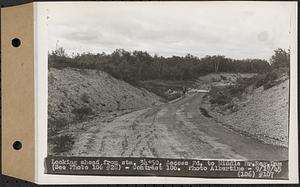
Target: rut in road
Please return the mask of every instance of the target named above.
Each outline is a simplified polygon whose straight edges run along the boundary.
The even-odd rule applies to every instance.
[[[287,159],[287,148],[264,144],[252,138],[226,128],[219,124],[211,118],[202,115],[199,109],[203,95],[202,92],[198,94],[187,96],[176,101],[152,108],[137,111],[121,116],[110,122],[104,123],[97,119],[91,121],[92,127],[78,137],[70,153],[71,155],[80,156],[115,157],[150,157],[171,158],[202,159],[206,158],[213,159],[252,159],[283,160]]]

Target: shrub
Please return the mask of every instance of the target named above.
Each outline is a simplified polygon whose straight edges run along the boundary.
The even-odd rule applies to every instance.
[[[200,111],[205,117],[212,118],[212,116],[210,116],[206,109],[201,107],[200,108],[199,107]]]
[[[259,75],[255,75],[257,76],[254,76],[250,78],[243,78],[241,77],[237,79],[237,84],[244,89],[245,88],[251,85],[256,84],[256,83],[260,78],[261,80],[261,76]]]
[[[60,119],[48,119],[48,132],[49,136],[55,135],[58,131],[62,130],[68,126],[68,124],[67,120],[63,118],[58,118]]]
[[[214,104],[224,105],[229,104],[232,102],[233,98],[241,98],[247,87],[251,85],[257,81],[257,78],[239,78],[236,85],[232,85],[220,87],[212,87],[209,93],[211,99],[210,100],[211,103]]]
[[[48,139],[48,144],[52,146],[51,152],[57,155],[71,150],[75,142],[75,137],[73,135],[67,134],[66,135],[56,136]]]
[[[288,67],[289,67],[290,63],[290,50],[286,51],[283,49],[279,48],[279,49],[274,50],[274,56],[273,54],[270,60],[271,64],[272,69],[273,68]]]
[[[267,83],[263,85],[264,90],[266,90],[278,84],[278,82],[277,81],[273,81],[271,82],[267,82]]]
[[[210,102],[213,104],[225,105],[226,104],[230,102],[231,102],[232,98],[229,93],[229,89],[225,87],[212,87],[209,93],[210,97],[211,97]]]
[[[220,75],[221,79],[225,81],[227,80],[226,76]]]
[[[76,108],[72,110],[72,112],[76,117],[75,116],[76,120],[78,120],[80,122],[87,120],[88,116],[92,114],[93,114],[93,112],[91,108],[89,107],[83,107],[79,108]]]
[[[279,78],[285,75],[289,76],[289,68],[287,67],[279,67],[281,68],[274,69],[268,73],[267,74],[261,75],[260,79],[255,83],[256,87],[264,86],[264,90],[268,89],[280,83],[280,82],[277,81]]]
[[[85,93],[81,96],[80,100],[81,98],[81,102],[82,100],[83,102],[88,104],[90,101],[90,100],[89,96]]]

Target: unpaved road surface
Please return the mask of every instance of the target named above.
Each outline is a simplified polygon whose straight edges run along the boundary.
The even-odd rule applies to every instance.
[[[148,157],[171,158],[198,159],[247,159],[278,160],[288,160],[288,152],[287,148],[276,146],[268,145],[229,129],[216,122],[213,118],[203,116],[199,110],[204,93],[196,93],[177,100],[176,101],[151,108],[133,112],[119,117],[112,121],[104,123],[97,119],[90,121],[92,125],[88,130],[78,136],[72,149],[69,154],[76,156],[118,157]]]

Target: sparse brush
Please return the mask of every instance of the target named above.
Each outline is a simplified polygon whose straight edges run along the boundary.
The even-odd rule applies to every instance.
[[[210,101],[213,105],[214,104],[224,105],[231,102],[232,98],[231,93],[230,95],[229,91],[230,93],[229,86],[227,87],[223,86],[225,87],[212,87],[209,93],[210,97]]]
[[[237,79],[237,84],[235,85],[212,87],[209,93],[210,99],[211,104],[216,104],[224,106],[223,109],[224,110],[230,109],[231,112],[234,112],[238,110],[238,109],[232,100],[236,99],[240,99],[241,100],[246,93],[247,95],[247,89],[248,91],[251,85],[252,89],[257,88],[263,86],[264,90],[268,89],[272,87],[281,83],[285,79],[279,79],[284,76],[288,76],[289,67],[281,67],[279,68],[273,69],[273,70],[267,73],[263,74],[259,74],[253,77],[249,78],[243,78],[241,77]]]
[[[281,68],[274,69],[268,73],[266,74],[260,75],[260,78],[259,76],[258,80],[255,85],[258,87],[263,86],[264,90],[266,90],[272,87],[281,83],[278,79],[283,76],[289,76],[289,68],[287,67],[279,67]]]

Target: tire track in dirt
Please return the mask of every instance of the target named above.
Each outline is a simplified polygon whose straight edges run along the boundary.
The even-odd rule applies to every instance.
[[[122,151],[121,156],[124,156],[125,152],[128,148],[128,136],[126,135],[124,135],[124,140],[122,142]]]
[[[200,128],[197,128],[195,124],[190,121],[188,116],[185,112],[185,107],[189,104],[185,104],[180,106],[176,113],[177,120],[179,125],[176,125],[176,126],[178,130],[184,138],[181,139],[185,142],[182,144],[187,144],[187,142],[190,142],[189,147],[189,158],[192,154],[194,158],[217,158],[240,159],[244,159],[246,158],[242,156],[237,153],[231,149],[231,147],[225,144],[221,143],[214,137],[212,137],[203,132]]]
[[[138,152],[140,156],[146,156],[148,155],[143,153],[147,152],[154,157],[157,157],[157,153],[156,153],[154,148],[153,147],[154,134],[152,133],[156,130],[154,124],[156,120],[156,115],[159,110],[159,108],[154,108],[139,116],[139,119],[134,121],[133,124],[135,125],[134,132],[134,133],[138,134],[137,137],[137,141],[133,147],[129,154],[131,156],[138,156],[137,154]],[[152,121],[149,126],[148,124],[147,126],[149,120],[153,120]]]
[[[184,97],[173,102],[151,108],[140,110],[120,116],[109,122],[104,123],[97,119],[91,122],[91,127],[84,133],[79,136],[72,151],[73,155],[120,157],[149,157],[172,158],[201,159],[207,158],[224,159],[275,159],[279,160],[285,158],[286,149],[270,145],[266,145],[244,136],[236,132],[231,131],[219,124],[212,118],[205,117],[200,111],[201,101],[204,94],[199,93]]]

